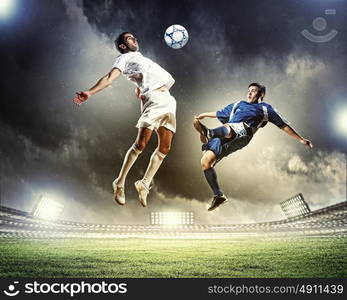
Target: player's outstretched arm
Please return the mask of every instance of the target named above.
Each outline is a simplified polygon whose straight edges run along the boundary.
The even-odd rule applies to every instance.
[[[117,68],[113,68],[110,72],[98,80],[98,81],[94,86],[89,89],[85,91],[76,92],[76,96],[73,98],[73,102],[78,105],[79,105],[84,102],[91,96],[107,87],[116,79],[121,75],[121,71]]]
[[[313,145],[311,141],[304,138],[299,135],[291,126],[287,125],[281,129],[287,133],[287,134],[298,140],[299,140],[299,142],[309,147],[309,148],[313,148]]]
[[[202,119],[206,117],[215,118],[216,118],[216,112],[204,112],[206,113],[202,113],[196,116],[195,115],[195,119],[201,120]]]

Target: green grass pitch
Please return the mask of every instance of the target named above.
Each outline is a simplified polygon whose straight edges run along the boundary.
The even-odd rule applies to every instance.
[[[268,278],[273,277],[347,277],[347,237],[333,238],[320,238],[263,238],[205,239],[145,239],[141,238],[115,239],[2,239],[0,244],[1,260],[0,273],[1,278],[17,277],[72,278],[76,277],[91,278],[142,278],[146,277],[155,278],[172,278],[193,277],[204,278],[223,277],[227,278],[248,277]]]

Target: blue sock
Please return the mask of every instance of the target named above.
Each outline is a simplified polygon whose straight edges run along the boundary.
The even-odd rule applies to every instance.
[[[229,130],[225,127],[223,126],[219,126],[221,127],[218,127],[214,129],[209,129],[209,136],[210,138],[214,138],[216,137],[221,138],[225,137],[229,134]]]
[[[204,174],[207,181],[209,185],[213,191],[214,195],[219,195],[219,196],[223,194],[219,187],[219,185],[217,179],[217,175],[214,169],[214,168],[211,167],[210,169],[204,170]]]

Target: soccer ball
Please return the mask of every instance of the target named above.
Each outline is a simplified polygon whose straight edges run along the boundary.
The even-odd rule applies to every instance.
[[[166,44],[170,47],[174,49],[179,49],[185,46],[188,41],[189,37],[188,32],[183,26],[179,25],[175,24],[177,25],[172,25],[167,28],[165,32],[164,37]]]

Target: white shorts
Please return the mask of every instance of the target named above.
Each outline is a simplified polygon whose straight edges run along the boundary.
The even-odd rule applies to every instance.
[[[141,104],[141,115],[137,123],[136,127],[139,128],[143,127],[148,128],[152,130],[156,130],[160,127],[164,127],[174,132],[176,131],[176,101],[174,97],[167,91],[153,91],[146,94],[147,98]]]

